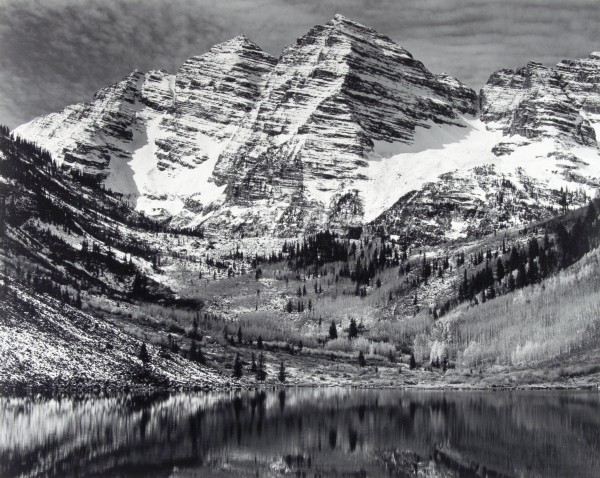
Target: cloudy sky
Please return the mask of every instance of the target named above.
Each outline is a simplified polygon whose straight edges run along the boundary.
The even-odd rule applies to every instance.
[[[282,49],[315,25],[327,22],[337,12],[373,28],[398,42],[435,73],[448,72],[477,90],[482,86],[491,72],[503,67],[517,67],[532,59],[551,65],[564,58],[582,57],[600,49],[600,0],[311,0],[302,2],[297,0],[0,0],[0,122],[14,127],[38,115],[57,110],[69,104],[90,99],[95,91],[118,80],[135,68],[145,71],[162,67],[174,73],[185,58],[203,53],[216,43],[243,33],[270,53],[278,56]]]

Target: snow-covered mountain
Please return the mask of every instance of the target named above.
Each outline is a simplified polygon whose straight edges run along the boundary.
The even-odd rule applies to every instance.
[[[328,24],[314,27],[275,59],[243,36],[212,47],[208,53],[186,61],[174,76],[164,71],[133,72],[120,82],[97,93],[91,103],[75,105],[20,126],[15,133],[48,149],[59,163],[97,177],[108,188],[124,195],[137,210],[181,226],[204,227],[208,232],[290,235],[329,227],[338,228],[368,223],[399,235],[452,238],[524,222],[546,215],[562,207],[584,203],[600,184],[600,160],[596,138],[600,130],[600,54],[592,54],[587,59],[562,61],[554,69],[533,63],[515,71],[504,70],[494,73],[479,95],[450,76],[433,74],[401,46],[372,30],[337,14]]]
[[[555,214],[566,208],[581,206],[595,196],[600,184],[600,160],[597,137],[600,132],[600,54],[592,53],[587,59],[561,61],[554,69],[533,62],[516,70],[501,70],[493,74],[480,92],[480,117],[471,121],[466,133],[434,143],[432,132],[423,132],[413,146],[415,152],[405,153],[390,159],[410,161],[417,168],[410,171],[401,186],[404,196],[372,223],[376,226],[384,227],[386,231],[410,238],[415,241],[434,242],[444,239],[491,233],[500,228],[524,224]],[[438,134],[451,135],[450,128],[435,128]]]

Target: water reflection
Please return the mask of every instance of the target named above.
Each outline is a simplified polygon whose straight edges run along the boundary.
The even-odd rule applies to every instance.
[[[418,392],[324,389],[218,394],[183,394],[143,396],[0,399],[0,476],[158,476],[184,477],[229,476],[275,476],[285,473],[300,476],[544,476],[600,476],[600,397],[592,392]]]

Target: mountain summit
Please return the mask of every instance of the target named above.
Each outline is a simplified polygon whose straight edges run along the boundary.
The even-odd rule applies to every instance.
[[[560,188],[569,188],[572,205],[584,201],[597,188],[600,169],[596,139],[600,115],[598,88],[600,69],[597,53],[581,60],[565,60],[552,69],[533,63],[515,71],[504,70],[494,73],[479,95],[451,76],[434,74],[393,40],[338,14],[326,24],[314,27],[274,59],[243,35],[217,45],[205,54],[188,59],[173,76],[161,69],[144,74],[136,70],[116,84],[97,93],[90,103],[74,105],[16,128],[15,133],[46,148],[61,166],[76,169],[124,196],[138,211],[183,226],[223,233],[294,235],[326,228],[340,229],[370,223],[405,235],[411,227],[435,236],[456,237],[481,227],[497,228],[549,213],[564,200]],[[445,212],[430,220],[421,213],[441,208]],[[501,191],[508,180],[515,190]]]

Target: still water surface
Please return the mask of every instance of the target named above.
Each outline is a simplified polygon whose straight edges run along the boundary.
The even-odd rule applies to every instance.
[[[323,476],[383,476],[490,477],[507,476],[530,477],[600,477],[600,395],[596,392],[440,392],[327,389],[301,389],[297,390],[208,394],[125,395],[105,398],[0,398],[0,476],[4,478],[22,476],[67,477],[96,476],[119,477]]]

